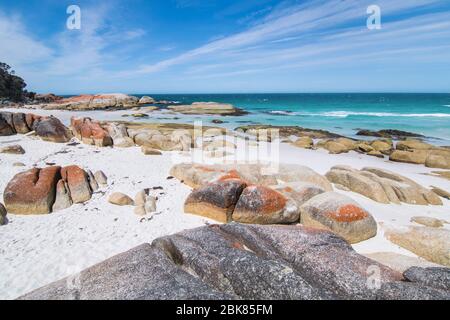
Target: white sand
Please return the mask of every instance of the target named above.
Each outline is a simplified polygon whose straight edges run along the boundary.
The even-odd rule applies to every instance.
[[[115,148],[98,148],[82,144],[72,147],[62,144],[51,143],[20,135],[0,138],[0,146],[18,143],[27,151],[24,155],[0,155],[0,200],[8,181],[17,173],[35,166],[44,167],[46,162],[54,162],[58,165],[76,164],[93,171],[103,170],[109,178],[109,185],[96,193],[90,201],[50,215],[30,216],[8,215],[9,223],[0,227],[0,299],[12,299],[39,287],[69,275],[142,243],[149,242],[158,237],[206,224],[207,219],[183,213],[183,202],[191,190],[175,179],[167,180],[174,158],[174,153],[166,153],[162,156],[144,156],[137,147],[125,149]],[[280,144],[280,162],[306,165],[324,175],[333,165],[344,164],[359,168],[370,166],[388,169],[406,176],[426,187],[434,185],[450,191],[450,181],[423,174],[434,171],[423,166],[396,163],[352,152],[347,154],[330,155],[324,150],[305,150],[286,144]],[[414,225],[409,220],[414,216],[428,216],[450,221],[450,200],[443,200],[445,206],[383,205],[355,193],[338,191],[348,195],[356,200],[373,215],[378,223],[401,225]],[[160,197],[157,205],[159,214],[149,221],[143,220],[133,213],[133,207],[118,207],[107,203],[107,196],[114,191],[124,192],[132,197],[143,188],[149,188],[161,185],[165,190],[153,192]],[[359,253],[394,252],[415,256],[414,254],[395,245],[384,238],[381,227],[377,236],[354,246]],[[13,162],[23,162],[27,167],[13,167]],[[238,148],[239,157],[244,157],[244,152]],[[60,116],[63,112],[51,113]],[[445,228],[450,229],[448,223]]]

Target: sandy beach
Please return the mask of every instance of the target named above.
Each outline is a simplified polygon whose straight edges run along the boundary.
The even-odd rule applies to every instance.
[[[0,275],[0,299],[13,299],[30,291],[70,275],[143,243],[148,243],[158,237],[215,222],[205,218],[183,213],[183,204],[191,189],[176,179],[168,179],[170,169],[178,155],[190,157],[178,151],[165,152],[160,156],[146,156],[136,147],[124,148],[98,147],[82,144],[72,146],[44,141],[32,136],[17,135],[0,138],[0,147],[19,143],[27,152],[22,155],[2,154],[0,158],[0,199],[7,183],[15,174],[35,166],[42,167],[52,164],[64,166],[74,164],[93,171],[101,170],[108,176],[108,186],[101,188],[94,193],[91,200],[83,204],[77,204],[67,209],[47,215],[32,216],[8,214],[8,223],[0,228],[0,264],[2,268]],[[325,149],[308,150],[295,147],[287,143],[280,143],[279,148],[279,162],[305,165],[323,175],[334,165],[346,165],[359,169],[366,167],[375,167],[389,170],[405,176],[425,187],[436,186],[450,191],[450,181],[430,175],[433,170],[422,165],[398,163],[361,154],[352,151],[345,154],[328,154]],[[389,225],[400,226],[418,225],[410,221],[413,216],[433,217],[450,222],[450,201],[442,198],[443,206],[381,204],[354,192],[335,190],[352,198],[373,215],[378,225],[378,233],[374,238],[352,245],[358,253],[393,252],[415,257],[413,253],[394,244],[384,237],[384,228]],[[157,212],[152,219],[135,215],[131,206],[115,206],[106,201],[111,192],[122,192],[132,197],[143,188],[155,188],[150,193],[158,198]],[[71,113],[63,111],[50,112],[67,123]],[[242,146],[238,143],[235,154],[243,156]],[[35,110],[37,114],[48,115],[48,111]],[[17,162],[24,163],[24,167],[13,166]],[[450,230],[450,224],[445,224],[443,228]],[[219,160],[211,158],[210,163]]]

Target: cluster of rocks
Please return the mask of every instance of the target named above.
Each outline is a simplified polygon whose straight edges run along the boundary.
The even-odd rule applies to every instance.
[[[400,140],[405,140],[409,138],[425,138],[425,136],[418,134],[410,132],[400,130],[390,129],[385,129],[377,131],[373,131],[364,129],[360,129],[355,135],[362,136],[377,137],[382,138]]]
[[[40,103],[37,107],[47,110],[93,110],[116,109],[125,109],[139,106],[139,99],[136,97],[123,94],[100,94],[96,95],[81,95],[68,98],[58,99],[46,104],[47,103]]]
[[[450,169],[450,148],[444,147],[439,147],[417,140],[410,139],[397,142],[394,147],[392,140],[386,139],[379,139],[371,141],[364,141],[351,139],[342,137],[335,139],[325,139],[318,141],[315,145],[313,139],[309,136],[302,136],[292,143],[295,146],[308,149],[313,149],[322,148],[328,150],[330,154],[338,154],[353,151],[382,158],[387,155],[391,161],[419,164],[432,168]]]
[[[60,143],[68,142],[72,137],[71,131],[56,118],[51,116],[49,117],[38,116],[31,113],[22,113],[0,112],[0,136],[6,136],[18,134],[29,134],[33,132],[43,140]]]
[[[333,231],[352,243],[363,241],[376,235],[377,229],[376,223],[372,216],[356,202],[346,196],[333,192],[331,184],[322,176],[307,167],[295,165],[287,165],[281,164],[276,173],[264,173],[265,168],[260,165],[219,165],[209,166],[193,164],[178,164],[171,169],[172,175],[187,184],[195,188],[185,201],[184,209],[186,213],[201,215],[224,223],[232,221],[255,224],[281,224],[300,223],[304,225]]]
[[[443,205],[442,201],[436,193],[423,187],[414,181],[401,175],[395,173],[388,170],[367,167],[360,170],[354,169],[348,166],[341,165],[332,167],[330,171],[326,173],[327,179],[338,186],[338,188],[355,192],[363,195],[375,201],[382,203],[394,203],[398,204],[402,202],[417,205]]]
[[[175,112],[183,114],[198,115],[209,115],[232,116],[238,116],[243,115],[248,113],[243,110],[238,108],[230,104],[226,104],[213,102],[195,102],[189,105],[177,105],[169,106],[168,109]]]
[[[272,139],[271,131],[275,131],[278,138],[289,138],[293,136],[298,137],[305,137],[313,139],[340,138],[341,136],[337,134],[324,130],[318,130],[305,128],[297,126],[284,126],[262,125],[250,125],[246,126],[242,126],[235,128],[235,131],[244,133],[249,135],[258,137],[263,132],[265,137],[260,140],[271,141]]]
[[[390,154],[390,160],[393,161],[410,163],[417,164],[422,164],[428,167],[433,168],[450,169],[450,148],[438,147],[432,145],[418,140],[406,140],[397,143],[396,148],[397,149]]]
[[[313,149],[322,148],[328,150],[330,154],[338,154],[353,151],[382,158],[386,155],[389,155],[393,149],[393,145],[392,141],[383,139],[382,140],[366,141],[359,141],[341,137],[334,139],[323,139],[314,144],[312,137],[302,136],[292,143],[295,146],[308,149]]]
[[[112,204],[120,206],[135,206],[134,213],[139,216],[151,215],[156,212],[156,205],[157,197],[150,195],[150,189],[144,189],[137,193],[134,200],[126,194],[119,192],[114,192],[109,196],[108,201]]]
[[[80,273],[45,286],[23,296],[18,299],[74,299],[177,300],[272,299],[276,300],[365,299],[450,299],[450,269],[432,267],[426,268],[410,267],[401,273],[355,252],[345,240],[330,232],[302,226],[284,225],[247,225],[232,223],[224,225],[212,225],[186,231],[156,239],[150,244],[143,244],[89,268]],[[78,285],[67,285],[75,276]],[[373,282],[374,271],[379,276]]]
[[[7,212],[15,214],[46,214],[67,208],[76,203],[83,203],[91,199],[92,193],[99,189],[99,185],[106,185],[107,179],[103,172],[99,171],[94,174],[88,170],[84,170],[77,166],[73,165],[65,167],[53,166],[42,168],[35,168],[16,174],[13,178],[7,185],[4,191],[4,202]]]

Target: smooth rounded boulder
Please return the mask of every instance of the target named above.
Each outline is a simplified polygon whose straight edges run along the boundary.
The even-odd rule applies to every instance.
[[[293,223],[299,221],[299,208],[296,202],[292,199],[277,191],[265,186],[248,186],[242,193],[235,207],[232,217],[233,221],[244,223],[259,224],[274,224]]]
[[[108,201],[109,202],[112,204],[120,206],[134,205],[134,201],[127,195],[123,193],[119,192],[115,192],[109,196]]]
[[[33,127],[34,130],[39,137],[46,141],[61,143],[69,142],[72,137],[72,135],[69,129],[61,123],[61,121],[54,117],[48,117],[46,118],[42,118],[34,122]]]
[[[56,185],[61,177],[60,172],[61,168],[57,166],[42,168],[44,169],[34,168],[18,174],[8,183],[4,192],[4,202],[8,212],[15,214],[46,214],[51,213],[56,193]]]
[[[230,222],[232,217],[233,211],[237,203],[242,192],[246,186],[246,183],[238,179],[228,179],[223,181],[214,182],[194,190],[185,201],[184,208],[185,213],[190,213],[206,217],[224,223]]]
[[[300,207],[300,221],[303,225],[316,228],[328,230],[337,234],[342,237],[350,243],[356,243],[366,240],[375,236],[377,232],[377,225],[371,214],[361,207],[358,203],[346,196],[335,192],[328,192],[316,196]]]

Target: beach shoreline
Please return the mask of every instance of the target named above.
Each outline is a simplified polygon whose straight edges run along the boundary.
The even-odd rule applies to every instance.
[[[0,147],[9,144],[19,144],[26,150],[25,155],[1,155],[0,164],[4,169],[0,175],[0,199],[7,182],[17,173],[35,166],[44,167],[51,163],[64,166],[75,164],[92,171],[103,170],[108,177],[109,184],[95,193],[89,202],[75,205],[59,212],[40,216],[24,216],[8,214],[9,223],[1,227],[0,240],[2,244],[0,262],[3,268],[0,278],[0,298],[13,299],[32,290],[80,271],[105,259],[143,243],[149,243],[158,237],[217,222],[206,218],[184,213],[183,204],[191,189],[176,179],[168,179],[170,168],[175,164],[174,159],[189,160],[189,156],[182,152],[162,152],[162,156],[145,156],[138,147],[122,148],[98,147],[82,144],[74,146],[43,141],[32,136],[15,135],[0,138]],[[429,174],[437,170],[418,165],[392,162],[352,151],[344,154],[328,154],[325,149],[311,150],[299,148],[287,143],[280,143],[279,148],[279,162],[305,165],[323,175],[333,166],[346,165],[358,169],[365,167],[375,167],[390,170],[414,180],[425,187],[436,186],[450,191],[450,181]],[[365,254],[380,252],[391,252],[416,257],[413,253],[394,244],[384,237],[384,225],[405,226],[418,225],[410,221],[413,216],[424,216],[450,221],[450,200],[442,199],[444,206],[423,206],[403,204],[381,204],[354,192],[335,190],[353,199],[374,216],[379,230],[374,238],[352,245],[358,253]],[[158,197],[157,214],[150,220],[135,215],[131,206],[120,207],[107,203],[108,196],[113,192],[123,192],[133,197],[140,189],[162,187],[152,191],[153,195]],[[60,117],[66,122],[64,112],[51,111],[47,113]],[[26,167],[12,166],[20,160]],[[238,143],[236,154],[243,154]],[[210,158],[209,164],[222,160]],[[450,231],[450,224],[445,224],[443,228]],[[236,160],[235,156],[227,156],[232,160]],[[48,114],[36,109],[39,114]]]

